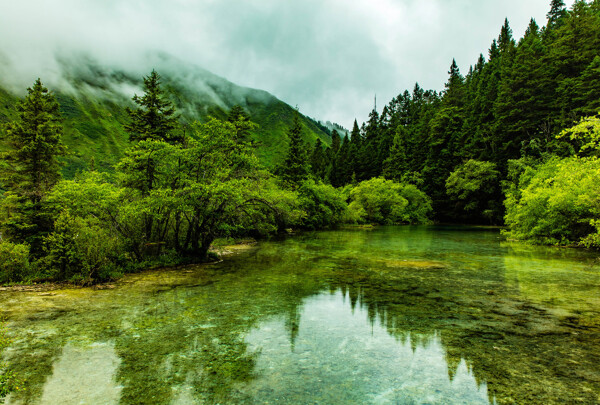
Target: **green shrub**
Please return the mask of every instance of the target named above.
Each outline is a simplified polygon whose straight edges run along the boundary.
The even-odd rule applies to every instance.
[[[360,183],[349,192],[350,201],[348,218],[351,222],[364,223],[393,224],[403,223],[407,224],[428,223],[432,209],[431,199],[414,185],[398,183],[380,178],[374,178]]]
[[[15,244],[0,238],[0,283],[16,282],[21,281],[29,276],[29,271],[30,267],[29,260],[29,246],[25,244]]]
[[[563,159],[555,158],[535,168],[530,167],[522,171],[517,184],[507,189],[505,222],[509,229],[506,233],[509,237],[545,244],[564,244],[581,243],[588,246],[598,246],[598,222],[600,218],[600,160],[594,157],[588,158],[571,157]]]
[[[400,194],[408,201],[408,203],[402,216],[402,222],[413,224],[425,224],[430,223],[429,217],[433,211],[432,206],[432,202],[430,198],[414,184],[402,184],[401,182],[399,190]]]
[[[309,229],[319,229],[330,228],[340,224],[347,215],[348,206],[341,191],[328,184],[318,183],[312,180],[309,180],[302,183],[298,190],[299,196],[299,205],[306,215],[301,219],[301,227]]]
[[[45,240],[45,249],[46,253],[45,262],[51,275],[57,280],[69,280],[85,284],[94,281],[102,281],[112,278],[118,271],[115,261],[121,250],[118,239],[104,226],[92,219],[85,219],[72,215],[67,211],[63,211],[55,222],[55,229]]]
[[[499,196],[501,196],[499,184],[500,174],[494,163],[485,161],[479,161],[471,159],[466,162],[458,166],[449,176],[446,180],[446,192],[455,205],[456,213],[459,217],[480,217],[496,223],[501,222],[501,205]]]

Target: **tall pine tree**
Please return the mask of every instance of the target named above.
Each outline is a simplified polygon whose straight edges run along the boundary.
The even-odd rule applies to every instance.
[[[31,245],[31,253],[35,256],[41,254],[42,239],[52,230],[52,219],[48,212],[44,198],[61,177],[59,157],[66,154],[66,148],[61,140],[63,129],[58,104],[53,94],[37,79],[32,88],[29,88],[27,97],[17,105],[18,120],[7,125],[6,130],[8,150],[1,155],[0,175],[3,187],[6,191],[2,201],[4,217],[2,219],[2,235],[16,242],[25,242]]]
[[[566,15],[566,8],[565,4],[563,0],[551,0],[551,5],[550,3],[551,9],[547,14],[548,24],[548,29],[551,30],[557,28],[561,25]]]
[[[313,175],[318,179],[323,180],[325,176],[327,165],[326,157],[325,153],[323,149],[323,144],[321,140],[317,139],[312,153],[310,159],[310,163]]]
[[[142,98],[134,94],[133,101],[140,107],[136,109],[126,108],[131,122],[125,125],[125,129],[129,134],[130,140],[136,143],[127,153],[128,159],[121,162],[124,170],[128,175],[125,184],[130,187],[139,190],[144,197],[148,197],[157,186],[161,173],[157,172],[158,163],[156,157],[158,151],[164,149],[165,143],[174,144],[183,144],[183,136],[175,133],[177,126],[174,106],[166,97],[160,85],[160,77],[154,69],[150,75],[143,79],[145,92]],[[154,242],[161,237],[153,234],[155,222],[152,214],[144,212],[144,235],[147,243]]]
[[[308,159],[304,143],[301,136],[302,132],[302,127],[299,116],[299,111],[294,111],[293,123],[288,133],[289,140],[290,142],[288,152],[284,161],[277,171],[286,182],[293,188],[297,187],[300,182],[308,178],[309,174],[309,168]]]
[[[160,77],[154,69],[150,75],[144,78],[144,88],[145,94],[141,97],[135,94],[132,99],[139,107],[135,109],[127,108],[127,112],[131,121],[125,125],[125,130],[129,133],[130,141],[156,140],[160,140],[172,143],[180,142],[182,137],[174,132],[177,127],[177,119],[175,115],[175,109],[172,103],[166,99],[165,95],[161,87]]]

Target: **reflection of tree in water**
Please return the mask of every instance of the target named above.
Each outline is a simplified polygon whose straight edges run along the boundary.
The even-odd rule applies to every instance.
[[[600,336],[598,329],[589,329],[579,323],[577,318],[570,317],[562,319],[526,302],[499,297],[459,278],[441,280],[414,274],[414,270],[402,272],[403,276],[391,282],[389,277],[379,277],[376,273],[360,272],[338,272],[330,281],[332,290],[339,289],[343,295],[349,297],[353,308],[357,305],[365,309],[371,323],[378,323],[401,342],[410,341],[413,348],[429,346],[431,338],[439,335],[446,354],[449,378],[453,379],[463,358],[479,383],[486,382],[491,402],[504,403],[562,403],[567,402],[594,403],[600,394],[598,367]]]
[[[39,397],[44,383],[64,345],[71,341],[92,342],[112,341],[121,361],[116,380],[122,386],[121,403],[222,402],[240,402],[248,399],[239,387],[255,378],[258,353],[250,353],[245,339],[247,332],[269,318],[284,316],[293,351],[301,328],[302,307],[307,298],[322,293],[339,291],[349,299],[352,308],[364,307],[372,324],[379,323],[399,341],[409,342],[414,349],[438,338],[444,347],[449,376],[452,380],[463,358],[478,381],[487,383],[489,396],[499,403],[550,403],[564,401],[594,403],[600,394],[598,367],[599,330],[578,323],[578,318],[560,318],[524,301],[508,298],[502,258],[486,263],[469,262],[477,271],[464,272],[461,266],[444,265],[445,251],[427,261],[414,259],[420,252],[432,248],[437,242],[427,233],[416,233],[415,241],[405,240],[385,246],[386,236],[367,232],[331,232],[309,239],[296,238],[280,243],[264,244],[262,248],[219,264],[192,271],[140,275],[138,281],[123,285],[115,290],[53,298],[53,306],[11,315],[22,329],[21,343],[13,353],[15,369],[28,379],[29,385],[21,398],[28,403]]]
[[[184,403],[190,398],[210,403],[240,401],[244,399],[234,386],[253,378],[256,353],[248,354],[245,333],[264,318],[287,313],[292,340],[299,323],[299,306],[304,298],[319,291],[320,287],[311,281],[287,276],[285,269],[267,275],[239,268],[237,264],[231,263],[207,272],[180,273],[174,272],[149,283],[134,284],[120,291],[107,291],[108,296],[100,302],[82,304],[77,297],[64,301],[57,299],[53,308],[40,308],[39,313],[21,318],[18,322],[31,328],[27,343],[14,351],[15,368],[28,379],[29,385],[24,393],[20,393],[18,399],[25,403],[35,403],[41,396],[44,384],[53,371],[53,366],[61,356],[62,348],[71,341],[79,341],[84,343],[112,341],[121,360],[116,379],[121,386],[121,404],[145,403],[166,404],[179,399]],[[259,261],[268,268],[272,263],[263,258]]]
[[[240,401],[245,399],[234,387],[253,378],[257,353],[248,353],[244,335],[264,318],[281,314],[287,315],[292,347],[299,323],[299,307],[303,298],[316,292],[313,283],[299,283],[295,280],[286,279],[285,274],[269,274],[268,281],[260,275],[226,268],[227,273],[220,282],[199,288],[182,287],[161,293],[159,309],[137,317],[134,328],[136,333],[130,332],[117,340],[117,349],[123,361],[119,373],[119,380],[124,386],[122,397],[123,403],[169,403],[178,392],[187,389],[193,398],[210,403]]]

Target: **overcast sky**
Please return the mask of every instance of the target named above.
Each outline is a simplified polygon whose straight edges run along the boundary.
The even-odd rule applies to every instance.
[[[509,19],[515,37],[520,38],[532,16],[543,26],[551,0],[235,0],[2,0],[0,4],[0,58],[8,58],[19,77],[10,80],[31,84],[37,76],[46,77],[56,73],[52,57],[55,52],[89,52],[101,62],[127,68],[145,68],[143,56],[149,51],[160,50],[203,67],[238,84],[266,90],[293,106],[298,105],[302,113],[323,120],[331,120],[350,128],[355,116],[360,122],[365,120],[373,105],[373,96],[377,93],[378,109],[405,89],[412,90],[415,81],[425,88],[442,90],[453,56],[464,74],[482,52],[486,55],[492,40],[497,37],[505,17]]]

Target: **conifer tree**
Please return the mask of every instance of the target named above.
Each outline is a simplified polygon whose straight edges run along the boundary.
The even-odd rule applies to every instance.
[[[575,107],[575,112],[580,116],[590,116],[600,111],[600,99],[597,94],[600,94],[600,56],[598,54],[583,72],[574,85],[573,100],[571,107]],[[562,108],[566,110],[567,106]]]
[[[323,149],[323,144],[321,139],[317,139],[313,151],[311,155],[310,162],[313,175],[318,179],[324,179],[327,164],[326,159],[325,153]]]
[[[339,153],[341,146],[341,139],[339,133],[334,129],[331,134],[331,146],[326,149],[325,156],[326,163],[325,166],[325,172],[323,178],[328,180],[329,182],[333,182],[337,184],[339,181],[339,171],[338,167],[340,158]]]
[[[128,175],[125,180],[126,185],[141,192],[143,197],[148,197],[157,186],[161,173],[156,170],[159,165],[156,156],[158,151],[164,149],[166,143],[174,145],[183,143],[183,136],[175,134],[177,124],[174,105],[167,100],[160,84],[160,77],[154,69],[150,75],[143,79],[145,92],[142,97],[135,95],[132,99],[140,107],[136,109],[126,108],[131,122],[125,125],[125,129],[129,134],[130,140],[136,143],[127,153],[129,160],[122,161],[121,165],[127,162],[124,168]],[[157,237],[153,233],[155,226],[155,222],[151,213],[144,213],[143,217],[145,241],[149,243],[154,241]]]
[[[305,146],[301,136],[302,130],[298,111],[295,111],[293,119],[293,123],[288,133],[288,135],[290,142],[287,155],[283,163],[279,168],[278,173],[280,174],[284,181],[288,182],[292,187],[297,187],[300,182],[308,178],[309,170],[308,158],[306,154]]]
[[[458,107],[462,107],[464,103],[464,79],[461,73],[454,58],[448,72],[449,76],[448,81],[445,86],[444,102],[452,106]]]
[[[381,163],[378,158],[379,157],[380,137],[381,132],[379,120],[379,114],[374,108],[369,115],[369,119],[366,124],[364,129],[365,137],[363,145],[361,149],[359,170],[357,172],[357,177],[361,180],[367,180],[373,177],[379,176],[381,173]]]
[[[397,130],[388,158],[383,162],[383,175],[388,179],[400,181],[407,170],[406,141],[405,139],[407,132],[404,127],[400,126]]]
[[[331,136],[331,150],[334,155],[338,152],[341,145],[341,138],[337,130],[333,129]]]
[[[498,46],[501,53],[504,53],[508,51],[515,45],[514,40],[512,36],[512,29],[511,29],[507,18],[506,17],[504,24],[501,29],[498,39]]]
[[[361,156],[360,156],[363,143],[362,133],[361,132],[356,119],[355,118],[353,126],[350,137],[350,146],[349,150],[351,162],[350,167],[351,172],[357,177],[360,172],[361,164]]]
[[[135,109],[127,108],[127,112],[131,122],[125,125],[125,129],[129,134],[131,141],[155,140],[161,140],[172,144],[182,141],[181,136],[174,133],[177,126],[177,118],[175,115],[175,109],[172,103],[166,99],[163,91],[160,86],[160,77],[154,69],[150,75],[144,78],[144,94],[141,98],[136,94],[132,99],[139,107]]]
[[[540,137],[539,125],[547,116],[553,92],[548,91],[548,85],[540,77],[533,76],[532,72],[539,72],[539,76],[543,74],[541,61],[544,49],[537,24],[532,18],[523,38],[516,49],[512,65],[503,71],[494,110],[496,123],[495,140],[498,149],[494,156],[490,156],[491,160],[495,161],[498,167],[503,167],[508,159],[517,159],[533,139],[537,145]]]
[[[550,10],[547,14],[548,24],[548,28],[551,29],[558,28],[562,24],[563,20],[566,15],[566,8],[565,4],[563,0],[551,0],[551,6]]]
[[[250,131],[258,126],[250,121],[250,117],[243,108],[239,105],[234,105],[231,109],[227,117],[227,121],[233,124],[236,128],[236,136],[237,140],[242,141],[248,141],[250,136]]]
[[[336,157],[336,161],[337,177],[335,182],[332,174],[331,179],[331,184],[336,187],[343,186],[350,183],[354,172],[353,167],[353,162],[351,154],[351,142],[347,134],[343,140],[339,151]]]
[[[58,104],[53,94],[37,79],[32,88],[28,88],[28,96],[17,105],[18,120],[10,123],[6,126],[7,143],[9,150],[1,155],[2,164],[0,172],[3,187],[6,191],[3,201],[2,235],[18,243],[30,243],[32,255],[40,255],[42,239],[52,230],[52,219],[47,210],[44,201],[47,194],[61,177],[59,157],[66,154],[66,148],[61,140],[63,129]]]
[[[247,121],[249,120],[249,116],[241,106],[236,104],[230,110],[227,119],[227,121],[233,123],[237,121]]]

